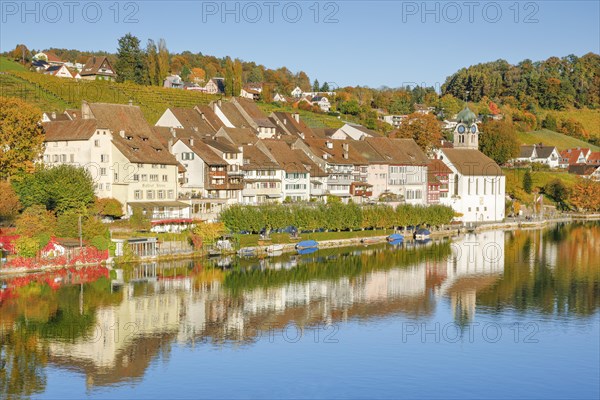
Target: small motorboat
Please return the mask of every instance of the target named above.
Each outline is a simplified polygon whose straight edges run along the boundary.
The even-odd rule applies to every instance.
[[[266,248],[266,252],[270,255],[277,254],[275,253],[280,253],[283,251],[284,247],[282,244],[272,244],[274,245],[270,245]]]
[[[414,237],[415,240],[425,240],[430,238],[430,236],[431,232],[429,230],[425,229],[420,229],[415,232]]]
[[[309,247],[311,248],[298,249],[298,254],[301,255],[306,255],[314,253],[319,249],[316,247]]]
[[[392,243],[393,242],[403,242],[404,240],[404,236],[401,234],[396,233],[389,235],[387,238],[388,242]]]
[[[238,255],[242,257],[252,257],[256,255],[256,249],[252,247],[246,247],[238,250]]]
[[[318,242],[314,240],[305,240],[300,242],[294,247],[298,250],[310,249],[315,248],[315,249],[318,248]]]
[[[404,242],[404,240],[402,239],[398,240],[396,240],[388,241],[388,244],[392,246],[401,246]]]

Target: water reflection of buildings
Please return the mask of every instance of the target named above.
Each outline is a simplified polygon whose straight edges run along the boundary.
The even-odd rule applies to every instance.
[[[291,281],[282,285],[262,286],[233,292],[217,281],[196,285],[193,276],[177,276],[165,278],[165,274],[154,276],[149,271],[157,270],[146,266],[133,274],[144,278],[146,283],[127,283],[122,288],[122,301],[117,305],[98,309],[96,317],[98,333],[69,342],[50,342],[51,360],[64,365],[76,366],[87,374],[90,383],[100,385],[137,376],[140,363],[148,365],[154,355],[165,349],[172,340],[183,345],[207,341],[218,345],[226,342],[245,343],[254,341],[262,330],[283,328],[290,324],[308,327],[318,324],[333,323],[350,319],[369,319],[401,313],[412,316],[432,315],[437,298],[450,296],[453,308],[467,310],[471,318],[474,311],[476,291],[494,281],[503,269],[503,233],[489,232],[457,242],[450,257],[438,258],[433,256],[425,261],[410,266],[375,270],[356,275],[305,280],[301,282]],[[501,254],[499,259],[490,259],[494,242],[501,247],[494,247]],[[375,253],[367,254],[349,253],[347,257],[376,257]],[[469,248],[473,254],[467,258]],[[349,260],[339,260],[342,265]]]

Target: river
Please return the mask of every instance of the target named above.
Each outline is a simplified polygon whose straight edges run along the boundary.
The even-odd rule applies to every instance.
[[[387,244],[323,250],[307,255],[285,255],[264,259],[220,259],[123,266],[113,272],[99,266],[2,280],[0,295],[0,398],[367,398],[600,398],[600,223],[557,224],[542,230],[485,232],[416,245],[392,246]]]

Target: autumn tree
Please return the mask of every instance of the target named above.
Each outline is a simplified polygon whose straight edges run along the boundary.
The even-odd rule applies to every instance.
[[[43,133],[43,129],[39,121],[41,117],[41,111],[35,107],[19,99],[13,98],[0,97],[0,180],[5,180],[18,173],[31,170],[33,166],[33,161],[42,153]]]
[[[33,205],[23,211],[16,221],[16,229],[18,234],[29,237],[38,237],[43,234],[48,235],[53,235],[56,230],[56,218],[53,212],[47,210],[43,205]]]
[[[570,203],[579,211],[600,211],[600,196],[597,195],[600,191],[600,182],[594,181],[590,179],[580,178],[575,185],[571,188],[571,192],[569,198]]]
[[[158,77],[158,52],[157,47],[155,43],[152,39],[148,39],[146,50],[146,59],[148,76],[148,80],[151,85],[159,85],[160,83]]]
[[[13,219],[18,213],[21,208],[21,204],[14,190],[9,182],[4,182],[0,181],[0,221],[4,220],[9,221]]]
[[[435,116],[431,114],[425,114],[413,113],[408,116],[394,133],[392,136],[398,138],[409,138],[414,140],[426,153],[439,144],[442,137],[441,127]]]
[[[13,60],[23,63],[28,62],[30,59],[30,52],[26,45],[22,44],[18,44],[11,54]]]
[[[161,38],[159,39],[158,48],[157,63],[158,69],[158,79],[159,85],[162,85],[163,81],[169,74],[170,63],[169,61],[170,57],[165,40]]]
[[[113,217],[117,218],[123,216],[123,205],[117,199],[111,198],[96,198],[94,205],[94,211],[96,215]]]
[[[212,244],[220,237],[227,232],[227,230],[223,222],[208,223],[210,222],[198,222],[192,230],[191,239],[195,247],[199,248],[206,244]]]
[[[236,59],[233,64],[233,79],[234,77],[233,86],[233,96],[240,96],[243,82],[242,83],[243,75],[243,69],[241,61],[238,59]]]
[[[519,152],[519,144],[516,131],[514,127],[511,123],[504,121],[490,121],[481,125],[479,139],[479,147],[482,152],[499,164],[504,164],[509,160],[517,156]]]
[[[192,68],[191,71],[189,78],[192,81],[198,83],[204,82],[206,79],[206,73],[204,69],[200,68]]]

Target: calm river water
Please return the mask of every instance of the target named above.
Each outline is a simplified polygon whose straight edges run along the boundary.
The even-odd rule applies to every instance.
[[[514,232],[493,231],[414,246],[393,247],[387,244],[319,251],[310,255],[288,255],[267,259],[188,261],[142,265],[111,272],[101,267],[1,280],[0,286],[0,398],[366,398],[600,398],[600,223],[557,225],[548,229]]]

